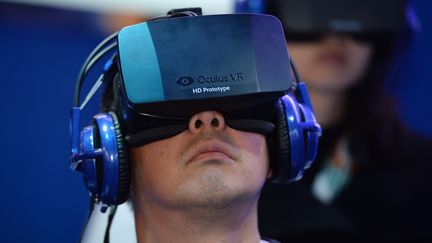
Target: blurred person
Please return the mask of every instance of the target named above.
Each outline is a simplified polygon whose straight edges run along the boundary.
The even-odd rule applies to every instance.
[[[303,84],[294,80],[290,69],[285,69],[290,63],[280,22],[275,17],[258,15],[229,15],[201,16],[197,9],[172,10],[167,15],[124,28],[104,41],[92,52],[82,68],[77,83],[72,111],[72,153],[71,168],[83,173],[85,184],[91,195],[91,212],[82,238],[83,242],[220,242],[273,242],[262,237],[258,232],[257,207],[261,188],[267,179],[284,183],[298,180],[315,157],[320,129],[314,118]],[[95,115],[91,124],[79,131],[79,114],[89,99],[105,81],[105,90],[102,97],[102,113]],[[100,58],[114,50],[115,54],[106,64],[102,74],[84,100],[80,103],[80,90],[87,73]],[[270,39],[264,29],[273,30]],[[266,48],[264,42],[272,45],[272,51]],[[210,36],[215,30],[218,34],[217,39]],[[260,65],[271,60],[273,65]]]
[[[300,183],[287,186],[270,184],[264,187],[259,209],[260,226],[262,233],[285,242],[332,242],[336,241],[355,242],[371,242],[430,241],[432,234],[430,220],[432,216],[430,192],[431,184],[429,177],[432,167],[431,140],[409,130],[400,119],[391,92],[397,82],[397,70],[402,68],[400,58],[408,46],[415,24],[412,10],[406,1],[355,1],[337,0],[325,1],[303,0],[279,0],[257,1],[237,1],[237,12],[259,12],[274,15],[283,22],[288,48],[301,77],[307,84],[318,121],[323,127],[323,136],[320,142],[317,162]]]

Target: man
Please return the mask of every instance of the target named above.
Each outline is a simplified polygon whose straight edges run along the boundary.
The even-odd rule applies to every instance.
[[[270,174],[269,163],[265,137],[258,133],[244,132],[228,127],[222,114],[215,111],[204,111],[192,116],[189,122],[187,130],[173,137],[155,142],[136,148],[131,149],[132,160],[132,184],[131,195],[134,207],[137,236],[139,242],[259,242],[260,238],[257,225],[257,204],[260,191],[266,179]]]
[[[94,242],[113,239],[125,242],[124,237],[136,234],[130,241],[147,242],[262,242],[257,223],[257,204],[262,186],[268,178],[280,183],[297,181],[314,158],[320,129],[314,118],[303,83],[294,83],[280,21],[270,16],[254,15],[233,15],[201,16],[188,10],[179,10],[159,19],[124,28],[119,33],[115,45],[107,45],[115,36],[103,42],[89,57],[78,80],[78,88],[93,63],[111,48],[117,47],[117,52],[105,66],[105,72],[93,87],[98,87],[103,80],[107,80],[103,103],[103,113],[95,116],[92,125],[83,129],[78,149],[78,114],[84,105],[79,103],[79,88],[74,102],[72,122],[72,167],[84,174],[87,189],[91,192],[96,210],[92,213],[82,239],[85,242]],[[132,205],[133,216],[126,216],[127,225],[121,218],[125,211],[120,205],[129,198]],[[102,217],[101,212],[109,211]]]

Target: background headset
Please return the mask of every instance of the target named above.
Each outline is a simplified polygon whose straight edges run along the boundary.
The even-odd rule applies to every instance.
[[[286,31],[297,35],[302,34],[337,32],[367,35],[374,34],[393,33],[399,31],[407,25],[415,29],[418,23],[409,0],[353,0],[349,1],[341,0],[330,0],[326,1],[314,0],[236,0],[234,7],[235,13],[265,13],[274,15],[280,19],[283,24]]]
[[[101,42],[90,54],[82,67],[77,80],[71,115],[71,138],[72,152],[70,168],[83,174],[85,185],[94,200],[107,206],[118,205],[126,201],[128,197],[130,181],[130,176],[127,146],[120,122],[115,112],[111,111],[95,115],[90,125],[85,127],[80,131],[80,112],[102,84],[106,81],[114,78],[118,71],[117,62],[117,52],[107,62],[104,67],[104,71],[97,80],[82,103],[80,103],[80,94],[82,85],[90,69],[104,56],[117,48],[116,38],[118,33],[114,33]],[[275,128],[271,134],[267,136],[269,144],[269,151],[273,172],[272,181],[276,183],[288,183],[298,181],[302,177],[304,170],[310,166],[317,155],[318,139],[321,134],[321,129],[315,118],[305,84],[301,82],[292,62],[291,66],[294,76],[295,82],[292,82],[292,91],[277,100],[275,110],[276,114],[273,121]],[[151,20],[187,16],[192,17],[201,14],[195,9],[171,10],[166,16],[158,17]]]

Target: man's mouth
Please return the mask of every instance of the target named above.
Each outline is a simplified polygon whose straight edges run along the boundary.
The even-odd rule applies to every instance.
[[[192,155],[188,163],[202,162],[207,161],[234,161],[235,159],[232,152],[225,146],[220,144],[219,142],[206,142],[201,145],[198,146],[197,149],[192,152]]]

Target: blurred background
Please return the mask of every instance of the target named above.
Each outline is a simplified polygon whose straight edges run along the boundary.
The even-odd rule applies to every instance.
[[[79,70],[85,59],[95,46],[108,35],[122,27],[144,20],[149,17],[163,14],[172,8],[189,7],[202,7],[204,14],[225,13],[233,12],[233,0],[204,1],[196,0],[157,1],[143,0],[21,0],[10,1],[0,0],[0,68],[2,75],[1,84],[4,85],[0,97],[1,120],[0,129],[4,136],[0,142],[0,242],[77,242],[86,219],[88,210],[88,194],[83,185],[81,175],[70,170],[68,166],[70,153],[69,122],[69,111],[72,103],[74,84]],[[428,124],[432,119],[431,99],[430,92],[432,87],[428,58],[432,56],[432,2],[428,0],[414,0],[413,4],[421,23],[421,30],[414,38],[413,45],[404,61],[401,80],[396,91],[402,117],[411,128],[432,138],[432,127]],[[99,102],[92,102],[82,118],[82,124],[86,124],[97,111]],[[99,68],[93,75],[95,79]]]

